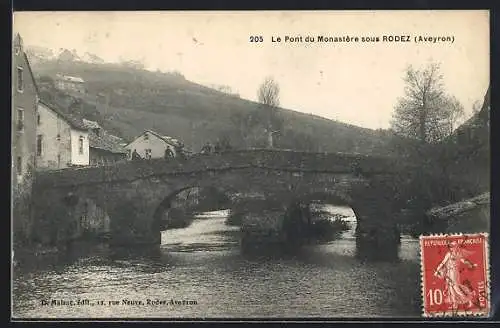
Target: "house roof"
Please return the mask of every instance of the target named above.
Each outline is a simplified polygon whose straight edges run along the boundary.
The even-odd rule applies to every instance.
[[[177,139],[167,136],[162,135],[154,131],[150,130],[145,130],[141,135],[134,139],[135,140],[146,133],[149,133],[157,137],[167,143],[176,147],[179,146],[183,146],[183,143]]]
[[[60,106],[57,105],[52,103],[50,105],[47,101],[39,100],[39,104],[40,103],[54,112],[61,117],[72,127],[78,130],[85,131],[89,130],[88,129],[84,124],[82,119],[72,114],[67,113],[62,110]]]
[[[111,134],[107,134],[107,135],[111,140],[117,144],[121,145],[123,147],[129,143],[122,138]]]
[[[37,96],[39,95],[39,91],[38,86],[34,77],[34,75],[28,58],[25,52],[23,54],[25,60],[27,64],[28,70],[30,74]]]
[[[99,124],[95,121],[87,120],[88,119],[83,119],[83,125],[89,129],[97,129],[101,128]]]
[[[120,138],[105,133],[98,135],[94,132],[89,132],[89,147],[106,151],[114,153],[127,153],[128,151],[118,142],[117,138],[120,139]]]

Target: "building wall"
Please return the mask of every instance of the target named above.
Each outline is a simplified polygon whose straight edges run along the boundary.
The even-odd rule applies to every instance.
[[[42,152],[41,156],[37,156],[37,170],[54,169],[61,169],[71,166],[71,126],[56,113],[42,104],[39,104],[38,108],[39,108],[40,121],[37,134],[42,136]]]
[[[87,131],[81,131],[73,129],[71,131],[71,165],[90,165],[89,158],[89,140]],[[80,153],[79,148],[79,141],[80,137],[83,137],[83,153]]]
[[[126,160],[127,158],[127,154],[124,154],[114,153],[100,149],[90,147],[89,153],[90,165],[95,166],[107,165],[120,161]]]
[[[35,83],[31,75],[28,62],[25,56],[22,44],[18,52],[13,49],[12,56],[12,83],[11,132],[11,174],[12,196],[12,218],[14,234],[14,245],[18,245],[30,241],[32,221],[31,202],[33,176],[33,171],[35,167],[35,159],[34,152],[36,133],[36,113],[37,93]],[[18,130],[18,108],[22,108],[23,116],[22,130]],[[22,90],[17,90],[19,76],[17,70],[18,66],[22,71]],[[16,39],[13,44],[19,44]]]
[[[20,185],[30,172],[29,171],[35,166],[34,147],[35,149],[36,128],[37,94],[34,80],[32,78],[28,64],[22,48],[17,54],[13,51],[12,84],[12,120],[11,124],[12,130],[12,177],[14,186]],[[24,119],[22,129],[18,129],[18,109],[22,109]],[[22,76],[23,86],[21,91],[17,89],[19,76],[17,70],[18,66],[22,71]],[[20,167],[19,174],[18,173],[18,167]]]
[[[151,158],[164,158],[166,148],[169,147],[174,155],[176,156],[175,148],[171,145],[168,144],[163,140],[150,133],[146,133],[142,135],[125,147],[130,150],[130,154],[135,150],[145,159],[146,149],[151,149]],[[148,140],[144,139],[146,134],[148,135]]]

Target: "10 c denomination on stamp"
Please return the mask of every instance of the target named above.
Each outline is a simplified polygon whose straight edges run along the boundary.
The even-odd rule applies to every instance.
[[[475,234],[433,235],[420,237],[421,268],[423,307],[423,316],[428,317],[479,316],[488,316],[490,309],[489,258],[488,233],[478,233]]]

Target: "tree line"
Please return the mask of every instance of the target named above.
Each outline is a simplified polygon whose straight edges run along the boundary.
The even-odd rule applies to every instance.
[[[465,117],[464,107],[455,95],[448,93],[443,82],[444,77],[441,71],[440,64],[432,62],[422,68],[416,68],[411,65],[405,69],[403,80],[405,85],[404,96],[400,97],[394,107],[389,130],[379,132],[391,140],[388,145],[388,151],[404,152],[410,148],[420,147],[423,145],[436,144],[451,136]],[[238,138],[244,141],[247,146],[252,147],[286,148],[290,146],[304,150],[315,151],[319,148],[314,136],[294,131],[287,130],[279,109],[280,99],[280,88],[278,82],[272,77],[266,77],[257,90],[257,96],[260,107],[249,113],[234,112],[231,118],[234,125],[238,128],[239,134]],[[473,113],[478,113],[480,106],[480,102],[476,101],[473,106]]]

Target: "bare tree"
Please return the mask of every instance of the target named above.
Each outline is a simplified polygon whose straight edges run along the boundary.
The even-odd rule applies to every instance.
[[[481,111],[482,104],[480,100],[476,100],[476,102],[475,100],[472,106],[473,115],[479,113],[480,109]]]
[[[464,117],[465,113],[463,105],[460,102],[454,95],[449,97],[445,97],[444,100],[443,108],[445,111],[445,115],[447,115],[448,125],[449,129],[447,134],[452,134],[456,127],[461,124],[462,120]]]
[[[440,73],[439,64],[431,63],[422,70],[417,70],[410,66],[406,69],[404,80],[406,85],[405,90],[405,96],[399,99],[394,112],[391,127],[396,134],[406,137],[419,140],[423,143],[431,143],[436,142],[447,136],[453,131],[456,122],[463,114],[463,107],[455,97],[446,95],[442,81],[444,76]]]
[[[277,109],[279,105],[279,91],[280,91],[278,83],[271,77],[266,77],[264,81],[260,86],[258,90],[258,100],[262,105],[262,109],[261,113],[264,114],[262,118],[263,118],[266,126],[267,142],[268,147],[271,148],[273,147],[273,137],[275,133],[279,132],[282,126],[282,122],[279,117]]]

